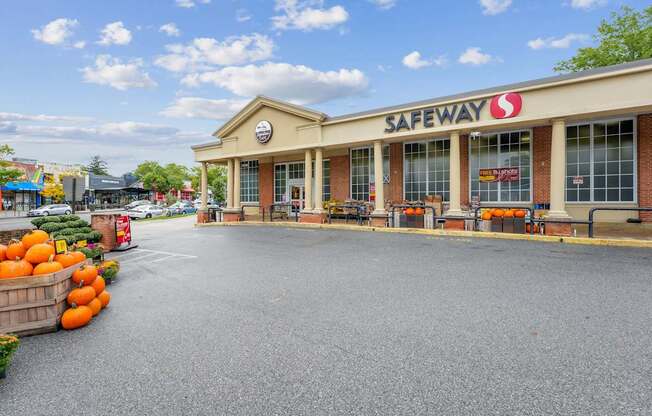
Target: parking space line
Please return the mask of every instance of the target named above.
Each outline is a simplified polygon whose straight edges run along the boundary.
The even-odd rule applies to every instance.
[[[139,257],[129,257],[128,259],[120,261],[122,262],[120,263],[128,263],[134,261],[138,261],[143,259],[146,258],[159,255],[161,253],[147,253],[149,254],[145,254]]]
[[[161,254],[166,254],[166,255],[183,257],[192,258],[197,258],[197,256],[170,252],[154,250],[137,248],[138,249],[134,249],[134,250],[151,252]]]
[[[170,256],[160,258],[149,262],[150,264],[155,263],[166,260],[177,257],[181,257],[182,256],[172,255],[168,255]],[[194,258],[196,258],[196,256],[191,256]]]

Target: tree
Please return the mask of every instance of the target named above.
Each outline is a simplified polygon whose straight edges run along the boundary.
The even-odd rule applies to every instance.
[[[226,190],[227,178],[226,169],[222,166],[210,166],[207,171],[208,187],[212,192],[214,200],[223,201],[226,199]],[[191,181],[193,189],[200,190],[201,172],[201,168],[197,166],[192,169]]]
[[[652,5],[640,12],[626,6],[622,6],[621,15],[615,12],[611,13],[611,21],[603,20],[597,29],[598,33],[594,35],[594,39],[598,46],[592,47],[580,48],[575,56],[568,60],[559,62],[553,69],[558,72],[575,72],[583,70],[639,60],[652,57]]]
[[[142,180],[144,188],[152,189],[158,192],[165,193],[169,192],[171,188],[167,178],[167,175],[164,168],[157,162],[153,161],[147,161],[140,164],[134,172],[134,174],[141,182]]]
[[[63,185],[60,183],[56,183],[52,182],[44,185],[44,189],[40,192],[43,197],[50,198],[57,203],[62,202],[65,196]]]
[[[184,186],[184,182],[190,178],[190,172],[186,166],[171,163],[164,166],[163,170],[164,169],[167,180],[171,190],[182,190]]]
[[[15,153],[13,148],[6,144],[2,144],[4,145],[0,145],[0,210],[3,210],[2,187],[6,185],[7,183],[15,181],[23,175],[23,171],[19,169],[14,168],[10,162],[6,161],[7,157]]]
[[[108,165],[98,154],[92,157],[90,163],[86,167],[87,172],[97,175],[108,175]]]

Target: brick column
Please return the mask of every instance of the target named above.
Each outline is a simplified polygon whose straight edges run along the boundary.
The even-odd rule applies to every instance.
[[[390,176],[389,199],[393,202],[399,202],[403,200],[403,143],[392,143],[390,146]]]
[[[469,193],[469,182],[470,178],[469,173],[469,135],[460,135],[460,176],[461,174],[460,183],[460,202],[462,206],[470,206]]]
[[[274,163],[261,163],[259,166],[259,200],[260,210],[261,214],[263,209],[267,210],[274,202]]]
[[[102,233],[102,238],[100,242],[104,248],[104,252],[108,252],[117,247],[115,224],[116,225],[117,218],[121,214],[91,214],[91,228]]]
[[[551,152],[552,126],[541,126],[533,128],[532,155],[532,170],[531,174],[533,179],[533,202],[536,204],[550,203],[550,174]]]
[[[331,198],[342,201],[350,197],[350,162],[348,154],[341,156],[336,156],[330,157],[331,179],[330,177],[331,187]]]
[[[226,209],[232,209],[234,205],[233,204],[234,189],[233,182],[233,160],[228,158],[227,163],[227,194]]]
[[[637,150],[638,190],[638,197],[639,207],[652,207],[652,114],[638,115],[638,121],[637,132],[638,136],[637,141]],[[652,222],[652,213],[641,213],[640,218],[646,222]]]

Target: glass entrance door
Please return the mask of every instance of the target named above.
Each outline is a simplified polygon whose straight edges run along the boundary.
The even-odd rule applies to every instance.
[[[304,208],[305,204],[305,198],[304,185],[303,181],[294,180],[290,180],[288,184],[288,192],[290,196],[291,210],[291,215],[296,216]]]

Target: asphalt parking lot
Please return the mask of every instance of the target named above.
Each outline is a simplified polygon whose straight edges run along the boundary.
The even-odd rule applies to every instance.
[[[25,338],[5,381],[0,381],[0,415],[292,415],[373,414],[478,415],[652,415],[652,251],[482,239],[442,238],[393,234],[250,227],[192,228],[192,217],[135,224],[134,235],[140,249],[120,254],[123,266],[118,282],[108,288],[114,294],[110,307],[84,329]]]

